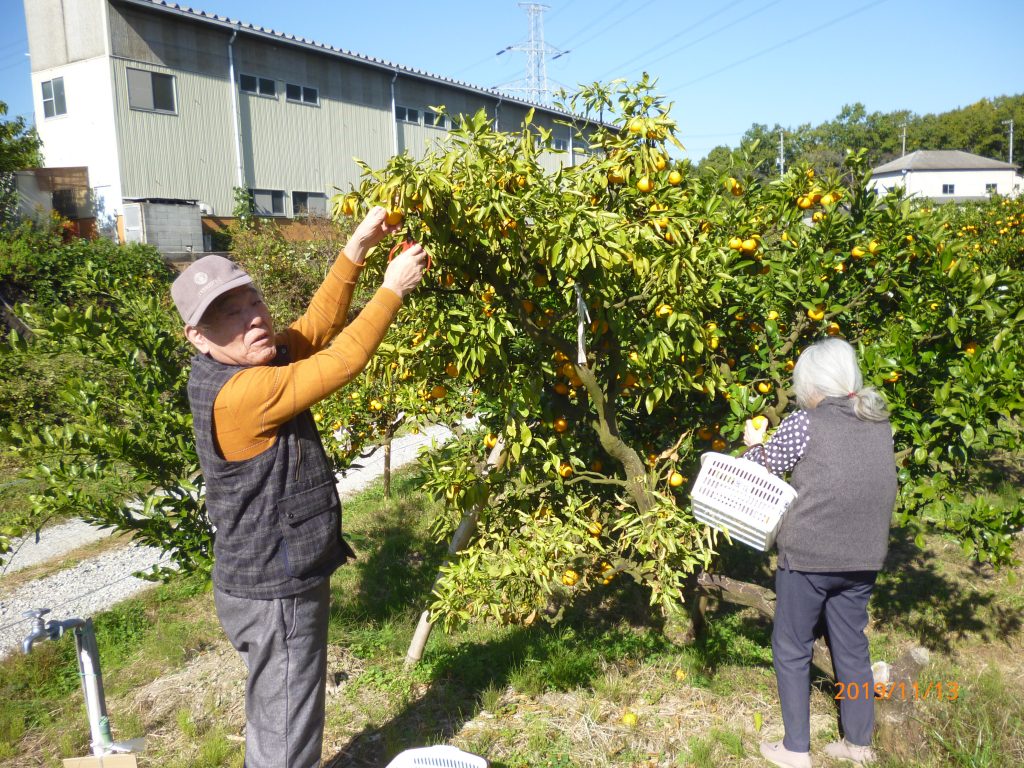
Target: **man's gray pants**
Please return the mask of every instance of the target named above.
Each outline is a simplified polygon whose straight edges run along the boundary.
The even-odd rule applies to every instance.
[[[246,768],[315,768],[320,765],[325,711],[326,648],[330,595],[330,583],[326,579],[322,585],[301,594],[284,598],[261,600],[235,597],[216,589],[214,595],[218,618],[229,640],[242,657],[248,670],[246,689]]]
[[[868,642],[864,632],[868,622],[867,605],[876,577],[874,571],[819,573],[794,571],[779,567],[776,572],[776,607],[772,637],[773,658],[785,730],[784,748],[797,752],[808,752],[810,747],[810,668],[816,627],[823,613],[837,682],[842,682],[844,696],[840,702],[840,717],[845,739],[855,745],[867,746],[871,745],[874,720],[873,681]],[[857,698],[844,694],[858,690]]]

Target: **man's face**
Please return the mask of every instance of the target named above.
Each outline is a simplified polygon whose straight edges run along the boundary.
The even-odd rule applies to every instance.
[[[185,333],[190,342],[203,354],[208,354],[216,361],[227,364],[246,366],[267,365],[275,359],[276,353],[273,324],[267,307],[258,291],[250,284],[232,290],[217,299],[204,314],[198,326],[186,326]]]

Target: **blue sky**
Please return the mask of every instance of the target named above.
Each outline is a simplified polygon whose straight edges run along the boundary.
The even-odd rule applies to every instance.
[[[549,81],[567,86],[618,77],[635,78],[645,69],[659,79],[659,89],[676,104],[673,111],[689,154],[697,160],[718,144],[735,145],[753,122],[793,126],[832,119],[846,103],[863,102],[870,112],[909,109],[918,114],[946,111],[985,98],[1024,92],[1024,0],[832,0],[828,3],[793,0],[548,0],[544,21],[545,42],[568,53],[547,63]],[[306,0],[194,0],[196,8],[491,88],[525,78],[526,55],[510,51],[496,57],[498,50],[528,40],[527,13],[513,0],[392,0],[388,3],[317,2]],[[0,99],[8,103],[11,114],[31,115],[32,105],[22,0],[0,0]]]

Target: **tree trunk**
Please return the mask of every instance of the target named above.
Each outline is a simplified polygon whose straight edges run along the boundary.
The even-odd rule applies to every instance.
[[[887,752],[896,755],[905,755],[908,745],[920,743],[923,737],[921,722],[913,716],[920,702],[915,701],[920,672],[928,663],[930,656],[928,650],[922,647],[913,647],[904,653],[888,670],[888,674],[876,675],[876,684],[885,684],[885,695],[875,698],[876,722],[879,746]]]
[[[467,546],[476,530],[480,514],[487,501],[478,504],[464,514],[457,529],[453,535],[448,550],[447,563],[454,555]],[[421,614],[407,653],[405,664],[407,668],[413,666],[419,662],[433,626],[429,610],[424,610]],[[503,438],[499,438],[496,444],[489,454],[483,471],[485,475],[491,471],[502,467],[508,456]],[[440,578],[440,572],[434,582],[435,586]]]
[[[695,593],[689,597],[695,603],[708,597],[754,608],[766,618],[774,619],[775,607],[775,595],[771,590],[751,583],[741,582],[719,574],[701,572],[695,579]],[[829,650],[823,638],[817,638],[814,643],[812,663],[828,676],[834,679],[834,671]],[[700,610],[700,627],[694,626],[694,630],[703,629],[703,610]]]
[[[391,470],[392,448],[392,435],[389,433],[386,438],[384,446],[383,486],[384,497],[389,500],[391,499]]]

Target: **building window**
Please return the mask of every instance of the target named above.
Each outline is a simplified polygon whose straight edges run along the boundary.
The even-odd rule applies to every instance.
[[[276,81],[271,79],[242,74],[240,77],[240,89],[242,92],[276,98]]]
[[[446,130],[451,129],[451,122],[448,116],[443,114],[431,111],[424,111],[424,124],[427,126],[434,127]]]
[[[946,195],[950,195],[954,194],[955,186],[954,184],[942,184],[942,194]]]
[[[66,114],[66,104],[63,78],[60,77],[50,80],[42,82],[43,109],[45,117],[48,118]]]
[[[318,89],[289,83],[286,86],[286,99],[291,102],[302,103],[312,105],[319,105],[319,100]]]
[[[396,119],[399,121],[419,124],[419,112],[417,109],[401,106],[395,106]]]
[[[554,138],[552,141],[552,149],[558,151],[567,151],[569,147],[567,140],[559,138]]]
[[[992,195],[993,194],[997,194],[997,184],[993,183],[985,183],[985,190],[986,194]]]
[[[253,211],[256,216],[284,216],[284,192],[276,190],[267,190],[251,189],[250,192],[253,202]]]
[[[128,68],[127,73],[128,94],[129,104],[132,109],[176,114],[175,81],[174,76],[148,71]]]
[[[319,193],[299,192],[293,192],[293,216],[326,216],[327,212],[327,198],[325,194]]]

